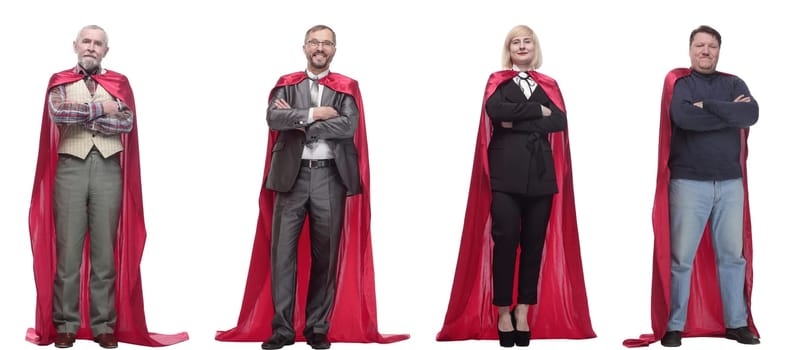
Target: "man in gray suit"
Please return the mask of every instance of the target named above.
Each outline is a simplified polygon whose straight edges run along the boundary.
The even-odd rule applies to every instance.
[[[277,132],[265,186],[275,192],[272,226],[271,261],[272,277],[272,296],[275,312],[272,322],[273,335],[261,345],[263,349],[279,349],[294,342],[295,332],[293,321],[297,273],[297,249],[306,216],[308,216],[311,246],[311,267],[306,309],[305,337],[313,349],[327,349],[331,346],[327,336],[330,315],[335,297],[338,254],[344,217],[346,196],[361,192],[357,155],[354,139],[361,113],[355,98],[360,96],[356,81],[328,70],[336,49],[336,38],[332,28],[318,24],[306,32],[303,50],[307,60],[307,71],[282,76],[271,93],[267,116],[268,128]]]

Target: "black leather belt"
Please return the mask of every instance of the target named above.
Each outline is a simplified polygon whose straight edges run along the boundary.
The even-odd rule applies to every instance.
[[[335,160],[333,159],[324,159],[320,160],[306,159],[302,159],[301,162],[301,167],[314,168],[320,168],[331,167],[335,166]]]

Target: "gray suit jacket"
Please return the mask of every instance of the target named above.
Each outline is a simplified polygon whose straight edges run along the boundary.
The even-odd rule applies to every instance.
[[[267,122],[270,129],[278,131],[278,135],[272,150],[272,158],[265,185],[268,189],[279,192],[287,192],[291,190],[298,176],[303,149],[306,139],[324,139],[334,152],[337,169],[348,195],[359,194],[361,190],[356,148],[354,142],[354,136],[359,118],[359,112],[354,99],[351,95],[339,93],[325,86],[323,88],[321,106],[331,106],[339,112],[339,117],[307,124],[308,109],[310,108],[309,81],[306,79],[297,84],[278,87],[272,92],[267,111]],[[273,102],[278,99],[284,99],[292,109],[275,109]]]

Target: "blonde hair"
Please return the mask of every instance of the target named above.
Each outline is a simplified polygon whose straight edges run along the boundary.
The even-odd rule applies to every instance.
[[[502,54],[502,67],[505,69],[511,69],[513,64],[510,53],[510,44],[513,38],[526,35],[531,36],[533,40],[535,55],[531,63],[531,68],[536,69],[542,65],[542,53],[539,40],[535,32],[529,27],[525,25],[517,25],[510,30],[507,35],[504,44]]]

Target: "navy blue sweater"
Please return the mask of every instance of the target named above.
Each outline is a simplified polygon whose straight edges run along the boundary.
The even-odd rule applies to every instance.
[[[746,84],[739,77],[715,73],[707,75],[692,71],[690,75],[678,80],[675,84],[670,110],[672,125],[672,134],[669,164],[672,178],[700,180],[727,180],[741,177],[740,154],[741,139],[740,129],[749,127],[757,121],[759,111],[757,102],[751,96]],[[752,98],[751,102],[733,102],[740,94]],[[700,100],[703,104],[703,108],[692,105]]]

